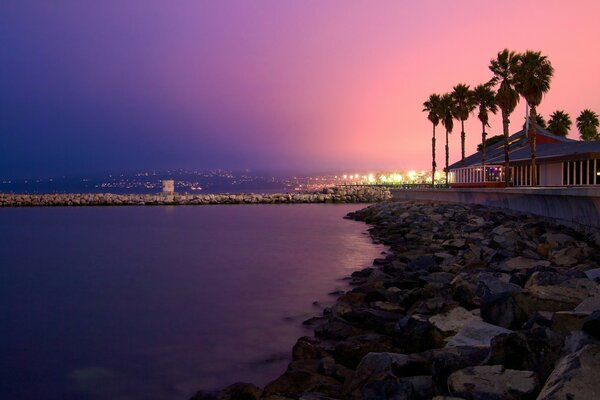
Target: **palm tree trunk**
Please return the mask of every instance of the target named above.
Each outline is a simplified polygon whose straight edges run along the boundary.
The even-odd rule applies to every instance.
[[[435,126],[435,124],[431,124],[433,125],[432,147],[432,187],[433,189],[435,185],[435,181],[436,161],[436,150],[435,152],[436,147]]]
[[[502,117],[504,140],[504,153],[505,157],[504,168],[505,186],[509,186],[511,178],[509,162],[509,121],[508,114],[506,110],[502,109]]]
[[[486,148],[486,136],[485,125],[486,124],[482,123],[482,167],[485,168],[485,164]]]
[[[465,154],[465,139],[464,122],[465,121],[461,120],[461,160],[462,164],[464,164]]]
[[[482,123],[482,170],[481,181],[484,182],[486,181],[486,171],[485,164],[486,146],[486,142],[485,144],[486,138],[485,125],[486,124]]]
[[[448,146],[449,138],[449,133],[447,129],[446,130],[446,136],[445,155],[445,181],[447,186],[448,184],[448,175],[449,157],[449,144]]]
[[[536,158],[536,106],[530,106],[529,137],[530,141],[531,153],[531,186],[537,186],[537,181]]]

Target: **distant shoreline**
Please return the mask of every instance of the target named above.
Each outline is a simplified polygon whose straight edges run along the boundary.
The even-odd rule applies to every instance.
[[[42,207],[71,206],[75,207],[86,206],[115,206],[202,205],[237,204],[290,204],[313,203],[370,203],[388,200],[392,197],[389,189],[380,187],[358,187],[334,187],[312,192],[292,193],[204,194],[122,194],[100,193],[48,194],[0,194],[0,207]]]

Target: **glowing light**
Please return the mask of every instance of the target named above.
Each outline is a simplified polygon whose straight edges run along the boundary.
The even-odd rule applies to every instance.
[[[368,176],[368,181],[371,183],[375,182],[375,179],[373,174],[371,172]]]
[[[347,175],[343,175],[343,179],[347,179]]]

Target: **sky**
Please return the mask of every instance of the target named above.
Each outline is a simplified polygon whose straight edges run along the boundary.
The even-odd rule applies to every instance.
[[[517,51],[538,50],[549,57],[556,71],[549,91],[538,110],[546,117],[557,108],[569,112],[573,121],[584,107],[600,112],[600,1],[467,1],[363,1],[341,0],[320,1],[70,0],[1,0],[0,9],[0,177],[44,177],[109,171],[181,168],[198,169],[216,168],[280,172],[326,172],[429,169],[431,164],[431,127],[421,106],[431,93],[444,93],[460,82],[474,86],[490,79],[489,62],[503,47]],[[474,115],[466,122],[466,154],[474,151],[481,138],[481,126]],[[460,158],[460,129],[456,127],[450,138],[451,162]],[[512,116],[512,132],[523,124],[524,101]],[[443,132],[440,126],[437,153],[438,166],[443,164]],[[501,133],[500,117],[491,117],[490,134]],[[579,137],[573,125],[570,137]]]

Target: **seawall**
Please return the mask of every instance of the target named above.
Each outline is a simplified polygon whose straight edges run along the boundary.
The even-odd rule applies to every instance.
[[[324,189],[320,191],[308,192],[254,194],[176,194],[172,195],[156,194],[112,194],[108,193],[82,194],[0,194],[0,207],[63,206],[116,206],[139,205],[207,205],[230,204],[284,204],[307,203],[372,203],[391,199],[391,194],[388,188],[357,186],[359,187],[337,187]]]
[[[534,214],[548,217],[563,222],[573,223],[596,230],[600,229],[600,188],[476,188],[454,189],[391,189],[393,200],[429,200],[470,204],[478,204]]]

